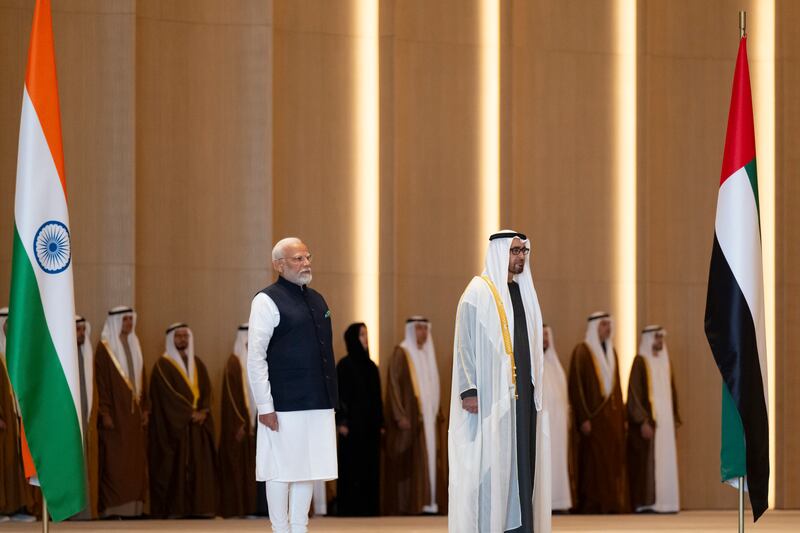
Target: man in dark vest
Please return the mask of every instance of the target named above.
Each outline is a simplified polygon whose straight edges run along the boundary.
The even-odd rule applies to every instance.
[[[313,492],[313,481],[337,479],[336,433],[334,412],[338,396],[335,364],[332,346],[331,314],[323,297],[308,286],[312,278],[311,267],[312,257],[304,243],[296,238],[286,238],[276,244],[272,252],[272,265],[279,276],[276,282],[258,293],[252,301],[248,335],[248,375],[258,413],[256,464],[256,479],[266,482],[266,493],[273,533],[302,533],[307,531],[308,514]]]

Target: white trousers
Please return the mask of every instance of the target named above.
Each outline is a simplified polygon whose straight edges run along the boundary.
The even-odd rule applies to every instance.
[[[275,533],[306,533],[307,531],[309,509],[312,498],[314,485],[312,481],[289,482],[269,481],[266,484],[266,493],[272,530]]]
[[[313,496],[312,500],[315,516],[323,516],[327,515],[326,483],[324,480],[315,480],[313,483]]]

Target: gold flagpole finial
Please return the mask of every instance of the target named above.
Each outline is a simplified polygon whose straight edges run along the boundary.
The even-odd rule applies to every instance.
[[[744,37],[746,34],[746,11],[739,11],[739,29],[740,39]]]

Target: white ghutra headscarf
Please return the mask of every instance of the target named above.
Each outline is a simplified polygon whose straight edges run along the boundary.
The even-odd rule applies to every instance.
[[[252,426],[255,427],[257,412],[257,405],[251,388],[249,384],[247,365],[247,350],[249,323],[243,323],[239,325],[233,347],[233,353],[239,360],[242,371],[243,389],[244,398],[247,401],[248,415],[250,417]]]
[[[602,396],[606,397],[610,395],[616,373],[616,360],[614,355],[613,334],[613,330],[614,326],[612,318],[608,313],[600,311],[591,314],[587,320],[587,328],[584,341],[590,349],[601,379],[600,383]],[[606,347],[603,351],[603,346],[600,340],[598,331],[600,323],[606,318],[611,324],[611,332],[605,342]]]
[[[136,333],[137,316],[133,309],[127,306],[120,306],[110,309],[101,334],[101,340],[123,378],[133,385],[138,398],[142,392],[142,380],[143,358],[140,342]],[[128,336],[128,342],[133,364],[133,376],[129,375],[126,354],[120,336],[122,329],[122,323],[125,316],[131,316],[133,321],[132,329]]]
[[[534,287],[530,265],[530,253],[525,258],[523,273],[512,276],[514,281],[519,285],[526,316],[531,362],[531,379],[535,388],[534,397],[537,412],[542,410],[544,359],[542,333],[543,325],[541,311],[536,291]],[[519,238],[525,248],[530,248],[530,242],[525,235],[509,230],[504,230],[492,235],[486,257],[483,275],[488,276],[495,286],[499,294],[504,307],[511,339],[513,344],[514,334],[514,312],[508,287],[509,259],[510,249],[514,238]]]

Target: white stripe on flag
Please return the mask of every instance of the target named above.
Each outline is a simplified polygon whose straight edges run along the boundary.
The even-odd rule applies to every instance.
[[[33,248],[37,230],[47,221],[56,220],[69,227],[69,220],[65,194],[48,144],[37,114],[26,87],[23,94],[15,200],[15,224],[29,261],[35,274],[49,332],[58,355],[76,407],[76,412],[80,413],[80,398],[76,332],[74,318],[74,301],[72,265],[59,274],[46,274],[38,265]]]
[[[759,358],[766,404],[769,405],[768,398],[766,351],[766,340],[764,322],[764,299],[761,243],[758,212],[754,194],[746,171],[743,166],[723,183],[719,191],[715,225],[716,236],[723,254],[748,305],[756,333]]]

